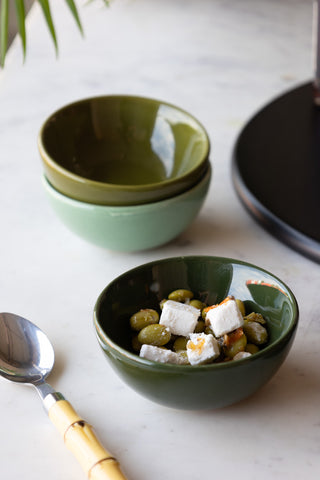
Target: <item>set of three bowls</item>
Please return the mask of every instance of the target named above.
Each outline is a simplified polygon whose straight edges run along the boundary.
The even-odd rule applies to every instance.
[[[212,173],[209,157],[210,143],[206,130],[192,115],[173,105],[149,98],[119,95],[112,95],[85,99],[68,105],[55,112],[46,120],[39,133],[38,145],[44,168],[43,183],[52,207],[65,225],[84,239],[99,246],[121,251],[135,251],[157,247],[172,240],[185,230],[195,218],[202,206],[208,192]]]

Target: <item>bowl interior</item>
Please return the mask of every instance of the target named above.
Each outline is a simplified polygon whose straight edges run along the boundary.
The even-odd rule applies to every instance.
[[[206,132],[196,119],[177,107],[155,100],[140,97],[120,96],[107,96],[83,100],[67,106],[54,113],[45,123],[40,133],[40,140],[46,156],[68,172],[87,179],[113,185],[143,185],[159,183],[178,178],[193,171],[207,159],[209,151],[209,142]]]
[[[232,295],[244,301],[247,313],[254,311],[262,314],[268,322],[269,340],[268,345],[256,355],[262,355],[287,337],[296,326],[298,318],[298,309],[295,298],[287,286],[271,274],[253,265],[235,260],[218,257],[192,256],[165,259],[140,266],[122,275],[109,284],[101,294],[96,304],[95,311],[96,326],[100,340],[110,348],[121,351],[126,350],[132,358],[144,363],[145,359],[140,359],[133,351],[131,345],[131,333],[129,325],[129,317],[141,308],[155,308],[159,311],[158,303],[172,291],[179,288],[191,289],[198,298],[210,305],[220,302],[228,295]],[[208,364],[209,368],[216,366]]]

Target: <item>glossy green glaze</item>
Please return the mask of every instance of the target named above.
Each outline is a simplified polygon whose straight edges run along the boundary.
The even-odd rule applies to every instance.
[[[63,194],[78,200],[96,204],[113,205],[132,205],[157,201],[177,194],[189,188],[199,180],[206,170],[210,146],[207,133],[200,123],[191,115],[175,106],[160,101],[147,98],[121,95],[90,98],[68,105],[51,115],[44,124],[39,135],[38,144],[46,176],[54,187]]]
[[[166,259],[152,262],[129,271],[117,278],[106,287],[97,300],[94,311],[94,322],[100,346],[113,367],[123,380],[138,392],[153,401],[171,407],[183,409],[204,409],[219,408],[239,401],[254,393],[272,377],[281,365],[288,353],[294,338],[298,321],[298,307],[294,295],[286,285],[273,275],[251,264],[227,258],[199,256],[191,256]],[[231,362],[199,366],[187,366],[156,363],[139,357],[131,350],[131,333],[129,322],[130,315],[141,308],[155,308],[161,299],[166,297],[172,291],[180,287],[189,289],[209,305],[219,302],[229,294],[244,300],[247,312],[253,311],[262,313],[267,320],[270,337],[268,345],[258,353],[249,358]]]
[[[82,238],[99,246],[114,250],[127,252],[154,248],[170,241],[184,231],[194,219],[198,213],[205,199],[210,184],[211,170],[210,165],[203,178],[192,188],[181,194],[159,202],[130,206],[115,206],[95,205],[78,201],[65,196],[53,188],[44,176],[43,183],[50,202],[57,215],[67,227]]]

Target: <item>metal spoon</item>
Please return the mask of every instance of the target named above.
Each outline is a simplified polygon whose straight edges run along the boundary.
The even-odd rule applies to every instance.
[[[54,350],[47,336],[34,324],[22,317],[11,313],[0,313],[0,375],[8,380],[19,383],[31,384],[36,388],[41,398],[51,420],[60,432],[67,447],[72,451],[91,480],[126,480],[115,458],[102,446],[88,423],[79,417],[69,402],[65,400],[62,394],[56,391],[45,381],[54,366]]]

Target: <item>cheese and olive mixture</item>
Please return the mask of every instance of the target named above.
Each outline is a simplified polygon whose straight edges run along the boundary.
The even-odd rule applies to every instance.
[[[193,292],[183,289],[172,291],[167,299],[162,300],[159,305],[160,315],[155,309],[142,309],[130,317],[130,325],[133,332],[132,344],[133,348],[142,357],[156,362],[176,364],[198,365],[236,360],[248,357],[260,350],[268,342],[268,334],[266,321],[260,313],[251,313],[246,315],[244,302],[231,296],[226,297],[220,304],[208,306],[194,297]]]

